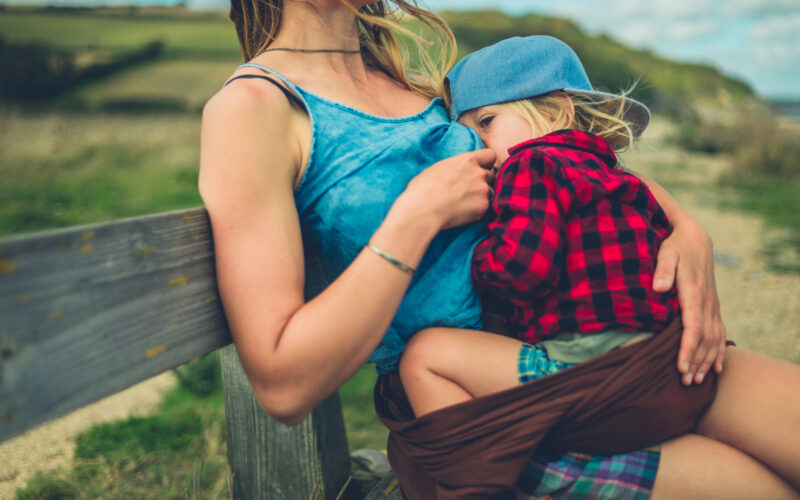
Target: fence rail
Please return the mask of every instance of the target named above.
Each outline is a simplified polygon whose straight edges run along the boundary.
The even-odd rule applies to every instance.
[[[348,476],[349,456],[338,393],[331,396],[297,427],[286,427],[266,415],[257,404],[236,356],[216,288],[213,247],[209,218],[202,207],[0,240],[0,441],[220,348],[222,352],[223,389],[225,394],[226,434],[234,498],[249,499],[336,498]],[[313,254],[307,262],[307,296],[313,296],[326,285]],[[400,498],[399,488],[385,488],[371,493],[368,498]]]

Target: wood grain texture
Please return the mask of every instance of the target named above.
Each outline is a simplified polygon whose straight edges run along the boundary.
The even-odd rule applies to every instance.
[[[231,343],[216,287],[210,226],[205,209],[198,208],[0,240],[0,441],[153,376]]]
[[[402,492],[393,473],[390,471],[387,475],[383,477],[373,489],[369,493],[364,500],[403,500]]]
[[[246,378],[233,345],[222,350],[221,360],[225,401],[228,461],[233,477],[233,497],[240,500],[335,499],[348,477],[350,460],[339,396],[335,393],[318,405],[302,423],[293,427],[286,426],[269,417],[259,405]],[[327,285],[314,249],[306,249],[306,298],[310,299]]]
[[[0,441],[6,438],[231,343],[231,338],[217,293],[210,226],[206,211],[200,208],[0,240]],[[348,477],[350,459],[338,393],[329,397],[299,426],[287,427],[270,418],[257,404],[232,345],[221,351],[229,459],[235,499],[335,499]],[[316,295],[327,283],[313,248],[306,267],[306,296]]]
[[[233,499],[245,500],[334,499],[348,477],[349,469],[349,455],[338,393],[332,395],[315,409],[301,424],[291,427],[283,425],[268,416],[261,408],[255,398],[240,365],[233,345],[222,349],[223,382],[225,395],[226,435],[228,462],[232,475]]]

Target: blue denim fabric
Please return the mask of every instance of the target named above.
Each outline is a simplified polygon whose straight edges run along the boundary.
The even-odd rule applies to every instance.
[[[467,110],[483,106],[532,97],[556,90],[567,89],[593,91],[592,86],[580,60],[570,47],[556,38],[540,35],[525,37],[512,37],[481,49],[466,56],[451,69],[447,76],[453,101],[450,117],[454,120]]]
[[[305,248],[319,248],[326,277],[331,282],[352,262],[384,219],[394,201],[403,191],[410,180],[425,168],[442,159],[482,147],[480,140],[473,131],[450,121],[441,99],[435,99],[419,114],[401,118],[387,118],[371,115],[307,92],[274,71],[260,67],[284,81],[306,104],[312,124],[312,149],[306,170],[295,194]],[[394,371],[407,341],[416,331],[431,326],[445,326],[480,329],[480,302],[470,276],[470,261],[473,248],[485,235],[485,221],[443,231],[433,240],[418,267],[406,295],[381,343],[370,358],[379,373]]]
[[[535,97],[556,90],[561,90],[601,98],[613,98],[618,96],[594,90],[578,56],[567,44],[551,36],[536,35],[525,37],[511,37],[467,55],[450,70],[446,80],[449,86],[453,104],[450,111],[451,119],[455,120],[466,111],[479,107]],[[639,135],[646,127],[650,119],[650,113],[646,105],[629,98],[625,98],[629,105],[625,111],[626,120],[633,123],[635,135]]]

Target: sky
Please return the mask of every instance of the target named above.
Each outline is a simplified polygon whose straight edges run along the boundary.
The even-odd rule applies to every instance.
[[[729,75],[742,79],[752,86],[759,95],[770,98],[800,100],[800,0],[623,0],[607,1],[585,0],[427,0],[427,5],[435,9],[495,8],[513,14],[533,12],[571,19],[590,33],[606,33],[612,37],[633,47],[650,49],[655,53],[683,61],[710,63]]]
[[[419,0],[419,4],[435,10],[493,8],[512,14],[532,12],[571,19],[590,33],[604,33],[633,47],[649,49],[658,54],[677,60],[712,64],[727,74],[744,80],[760,95],[766,98],[800,100],[800,0],[621,0],[607,1],[585,0]],[[180,0],[0,0],[0,3],[73,5],[174,4]],[[212,7],[227,9],[229,2],[225,0],[186,0],[190,7],[205,9]]]

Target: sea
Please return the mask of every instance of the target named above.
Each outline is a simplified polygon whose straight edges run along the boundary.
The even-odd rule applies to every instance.
[[[800,123],[800,101],[771,101],[771,104],[782,114],[791,118],[796,122]]]

